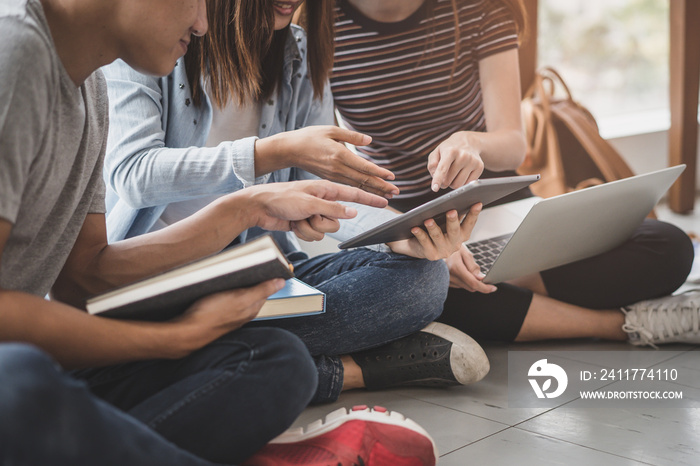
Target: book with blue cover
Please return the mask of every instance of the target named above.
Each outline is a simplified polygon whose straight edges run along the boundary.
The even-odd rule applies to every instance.
[[[255,320],[262,320],[319,314],[325,312],[325,294],[319,290],[303,282],[296,278],[286,280],[285,287],[269,297],[261,309]]]

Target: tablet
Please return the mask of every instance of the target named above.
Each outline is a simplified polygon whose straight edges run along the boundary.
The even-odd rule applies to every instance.
[[[443,195],[356,236],[339,244],[339,248],[344,249],[413,238],[411,229],[418,226],[424,228],[424,221],[433,218],[443,231],[446,224],[446,212],[456,209],[459,215],[465,214],[472,205],[481,202],[484,206],[522,188],[526,187],[540,179],[540,175],[521,176],[483,179],[476,180]]]

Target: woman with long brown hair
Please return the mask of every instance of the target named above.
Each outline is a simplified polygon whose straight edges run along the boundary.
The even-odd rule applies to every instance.
[[[524,8],[519,0],[336,0],[336,49],[331,85],[336,106],[346,126],[372,136],[372,144],[357,149],[364,158],[392,171],[401,193],[389,201],[397,210],[408,210],[479,177],[511,176],[525,157],[526,143],[521,127],[518,43],[527,34]],[[495,286],[482,283],[484,275],[465,245],[448,259],[452,284],[440,319],[481,340],[522,341],[553,338],[593,337],[647,344],[681,341],[698,343],[697,329],[690,324],[700,315],[700,300],[695,293],[674,300],[667,297],[684,282],[692,264],[693,250],[689,239],[678,227],[647,219],[625,244],[608,253]],[[683,316],[678,299],[683,299],[685,309],[695,317]]]
[[[301,17],[309,32],[289,23],[301,1],[209,0],[209,34],[186,45],[189,51],[167,78],[159,79],[145,76],[117,61],[105,69],[109,90],[111,123],[105,174],[108,185],[108,227],[111,240],[145,233],[188,217],[220,195],[256,184],[300,180],[319,176],[357,186],[389,197],[398,192],[389,181],[392,173],[358,157],[341,143],[345,141],[360,145],[370,142],[364,135],[333,126],[333,105],[327,82],[333,53],[332,6],[325,0],[307,0]],[[296,277],[327,294],[325,314],[264,322],[290,331],[301,337],[316,360],[319,382],[314,402],[334,401],[343,389],[361,387],[380,388],[397,385],[426,384],[449,385],[476,381],[488,372],[488,362],[481,348],[464,334],[443,324],[430,324],[440,313],[449,282],[444,261],[413,258],[387,250],[377,251],[364,248],[307,258],[290,233],[272,233],[294,265]],[[429,226],[430,236],[421,232],[415,239],[395,243],[392,247],[417,257],[442,258],[453,252],[470,232],[478,212],[475,208],[461,225],[456,217],[444,235],[434,223]],[[337,225],[319,216],[289,225],[293,232],[303,239],[319,239],[323,232],[335,231]],[[367,369],[363,351],[375,347],[386,356]],[[265,232],[259,229],[247,231],[235,240],[244,242]],[[397,361],[413,360],[414,371],[401,370]],[[352,225],[343,226],[340,234],[353,235]],[[407,349],[427,344],[436,351]],[[404,337],[401,345],[382,345]],[[424,355],[412,360],[407,352]]]

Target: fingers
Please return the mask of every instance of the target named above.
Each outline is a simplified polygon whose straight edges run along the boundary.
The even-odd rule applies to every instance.
[[[483,274],[479,277],[473,273],[463,264],[460,266],[454,267],[450,269],[450,282],[451,286],[465,289],[472,292],[479,292],[485,294],[489,294],[494,292],[498,289],[495,286],[486,284],[481,281],[483,278]]]
[[[368,175],[374,176],[386,180],[391,180],[395,179],[395,175],[390,171],[370,161],[365,159],[346,148],[343,148],[343,156],[346,156],[343,161],[346,166],[357,172]]]
[[[446,188],[450,184],[445,182],[453,162],[453,158],[444,157],[440,154],[438,162],[433,174],[433,178],[431,188],[434,192],[438,192],[442,188]]]
[[[444,147],[440,146],[429,155],[428,169],[433,177],[431,188],[434,192],[450,187],[454,189],[460,187],[469,182],[477,179],[483,173],[484,165],[479,153],[472,148],[460,149],[453,147]]]
[[[376,170],[374,170],[370,167],[363,167],[369,170],[373,170],[375,173],[368,173],[363,170],[357,170],[349,169],[347,174],[343,175],[350,181],[345,184],[357,187],[368,192],[385,197],[391,198],[395,195],[399,194],[399,189],[394,185],[386,181],[376,174]],[[371,163],[369,164],[383,171],[385,170],[379,167]],[[393,180],[393,173],[386,171],[391,174]],[[386,176],[383,172],[382,175]]]
[[[395,180],[395,175],[390,171],[375,164],[357,155],[342,144],[337,144],[337,150],[330,154],[327,164],[328,171],[323,177],[344,183],[351,186],[355,186],[372,193],[387,197],[391,197],[399,193],[399,188],[385,180]],[[333,132],[339,132],[344,135],[350,135],[370,137],[336,127]],[[338,139],[341,141],[351,139],[351,136]]]
[[[423,245],[425,251],[431,251],[431,257],[427,257],[431,260],[436,260],[445,258],[453,252],[447,243],[447,241],[441,229],[433,219],[428,219],[424,223],[432,244],[426,248],[426,245]]]
[[[258,187],[247,188],[248,192],[253,193],[253,207],[257,209],[255,225],[268,230],[275,230],[288,231],[292,228],[291,222],[305,220],[315,215],[321,216],[331,220],[354,218],[357,214],[357,210],[352,207],[343,205],[336,201],[356,202],[373,207],[384,208],[388,203],[387,199],[366,192],[359,189],[323,180],[309,180],[284,183],[274,183]]]
[[[307,218],[317,215],[331,219],[348,219],[353,218],[357,215],[357,211],[354,207],[345,206],[337,202],[311,197],[304,204],[303,210],[306,217]]]
[[[319,215],[315,215],[309,219],[310,226],[316,231],[323,233],[332,233],[338,231],[340,225],[337,219],[333,219],[324,217]]]
[[[285,281],[280,278],[263,282],[255,286],[217,293],[206,297],[193,304],[179,320],[184,319],[197,322],[204,328],[215,329],[224,328],[230,330],[236,328],[253,319],[258,313],[267,298],[284,287]]]
[[[318,241],[322,239],[326,233],[331,233],[337,231],[340,227],[338,220],[326,218],[318,215],[314,215],[308,219],[294,222],[292,222],[292,231],[301,239],[305,241]]]
[[[473,181],[477,180],[481,175],[483,173],[484,167],[483,163],[481,163],[479,168],[475,170],[471,171],[465,182],[458,186],[456,187],[459,187]]]
[[[334,139],[341,142],[346,142],[352,144],[356,146],[362,146],[370,144],[372,139],[370,136],[354,131],[339,127],[335,126],[329,126],[329,136]]]
[[[460,257],[449,263],[450,279],[450,285],[453,287],[462,288],[472,292],[475,291],[468,283],[467,277],[471,274],[467,268]]]
[[[466,217],[462,222],[460,228],[461,231],[460,236],[462,242],[468,240],[475,225],[479,214],[482,210],[483,204],[477,203],[472,206],[469,211]]]
[[[401,191],[396,186],[376,176],[368,175],[362,172],[356,171],[346,167],[343,173],[337,173],[337,176],[328,178],[347,185],[356,187],[372,194],[390,199]]]
[[[356,188],[329,182],[317,181],[311,186],[311,191],[315,196],[332,201],[342,201],[359,203],[373,207],[383,208],[388,205],[388,201],[384,198],[366,192]],[[331,215],[329,217],[338,218],[352,218],[350,217],[343,217]],[[321,211],[317,213],[323,214]]]
[[[306,220],[315,215],[334,221],[338,219],[349,219],[357,216],[357,210],[352,207],[343,205],[337,201],[344,201],[361,203],[369,206],[383,208],[389,203],[386,199],[355,188],[322,180],[298,181],[284,183],[276,183],[248,188],[249,192],[254,192],[255,206],[260,206],[255,225],[268,230],[290,231],[292,226],[291,222]],[[317,225],[324,224],[324,229],[330,227],[325,220],[316,219]],[[297,225],[297,231],[304,228]]]
[[[450,188],[455,189],[459,188],[459,187],[463,186],[469,182],[474,174],[474,172],[470,172],[466,170],[461,170],[452,181],[449,185]]]
[[[435,175],[435,170],[437,167],[440,160],[440,146],[439,146],[429,154],[427,168],[432,177]]]
[[[324,234],[315,230],[310,224],[309,219],[291,222],[291,229],[294,234],[299,238],[305,241],[312,242],[321,240],[324,236]]]
[[[487,285],[482,282],[484,275],[480,272],[479,267],[474,260],[472,255],[466,247],[462,245],[459,251],[450,256],[447,261],[450,272],[450,286],[465,289],[472,292],[479,292],[487,294],[496,291],[496,287],[492,285]]]
[[[446,235],[432,218],[424,221],[425,231],[417,226],[410,231],[418,242],[423,255],[427,260],[437,260],[447,258],[458,249],[461,244],[460,238],[461,232],[458,216],[456,211],[449,211],[447,216]]]
[[[410,230],[418,242],[423,255],[427,259],[432,261],[442,259],[447,257],[454,251],[440,228],[433,219],[429,219],[424,222],[425,230],[417,227]]]
[[[446,213],[446,229],[447,237],[451,238],[451,242],[457,242],[461,244],[463,242],[462,237],[462,233],[460,221],[458,214],[456,210],[453,210]]]
[[[285,280],[281,279],[272,279],[251,287],[238,289],[222,293],[239,307],[247,307],[252,305],[261,300],[265,300],[271,295],[283,288],[285,284]]]
[[[419,251],[413,251],[408,254],[417,257],[424,257],[430,260],[436,260],[450,257],[453,253],[463,247],[463,242],[467,240],[476,222],[478,215],[481,210],[481,203],[473,205],[463,222],[461,222],[458,213],[455,209],[446,213],[446,223],[444,232],[433,219],[429,219],[424,222],[425,231],[418,227],[413,228],[411,231],[418,243]]]
[[[497,290],[496,286],[483,283],[482,279],[486,276],[481,271],[479,266],[474,259],[473,256],[466,246],[463,246],[459,253],[462,262],[467,273],[463,277],[464,282],[468,285],[470,289],[483,293],[491,293]]]
[[[412,255],[414,257],[422,257],[431,260],[438,260],[439,258],[436,250],[429,235],[422,229],[418,227],[414,227],[411,231],[418,243],[418,253],[413,251],[403,253]],[[409,247],[408,250],[414,250],[416,247]],[[400,251],[391,246],[396,253]]]

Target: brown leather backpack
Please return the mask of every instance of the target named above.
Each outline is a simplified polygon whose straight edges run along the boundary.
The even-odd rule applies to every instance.
[[[530,187],[537,196],[549,197],[594,185],[635,175],[614,147],[600,136],[597,124],[591,113],[584,107],[573,99],[569,89],[559,74],[553,69],[548,67],[539,70],[532,85],[525,95],[522,104],[522,109],[528,150],[525,162],[518,170],[519,174],[541,173],[541,180]],[[559,93],[564,97],[555,97]]]

